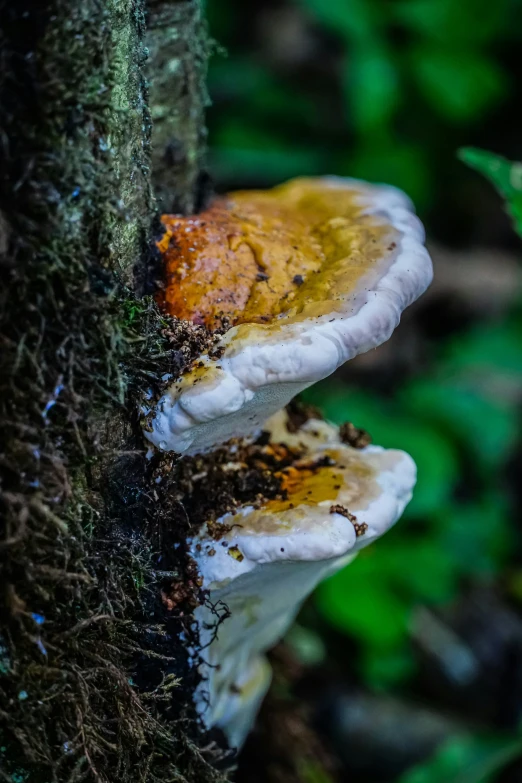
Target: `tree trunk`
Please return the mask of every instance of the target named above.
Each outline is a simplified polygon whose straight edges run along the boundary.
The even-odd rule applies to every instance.
[[[205,81],[208,43],[199,2],[172,2],[168,0],[151,0],[146,42],[149,52],[147,71],[150,81],[150,107],[152,119],[152,172],[155,194],[161,212],[193,213],[205,198],[204,158],[206,137],[204,110],[207,98]]]
[[[2,35],[0,229],[1,319],[0,398],[1,478],[0,777],[9,781],[211,781],[221,779],[214,767],[216,753],[201,753],[202,740],[189,702],[193,681],[184,647],[176,639],[184,618],[168,617],[160,597],[164,579],[185,579],[186,564],[179,543],[187,534],[182,509],[173,515],[167,490],[153,490],[154,459],[147,461],[137,413],[140,393],[149,392],[166,368],[179,371],[194,350],[181,329],[169,330],[150,296],[156,276],[154,242],[159,227],[153,185],[162,205],[188,211],[201,202],[204,87],[206,39],[198,0],[170,3],[151,2],[149,25],[144,0],[8,0],[0,4]],[[155,121],[150,149],[151,112]]]

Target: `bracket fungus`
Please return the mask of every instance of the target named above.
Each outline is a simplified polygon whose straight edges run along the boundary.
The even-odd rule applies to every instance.
[[[219,726],[224,730],[231,746],[239,747],[248,733],[259,705],[270,683],[270,669],[263,653],[282,636],[293,620],[303,600],[323,578],[345,565],[363,548],[385,532],[400,516],[411,496],[416,477],[415,464],[406,453],[373,446],[357,449],[343,443],[337,428],[322,421],[309,419],[295,435],[288,432],[285,412],[281,411],[266,422],[271,444],[300,449],[300,460],[282,470],[284,498],[264,501],[260,507],[249,505],[226,515],[191,539],[190,548],[209,596],[206,604],[195,609],[202,649],[201,680],[196,696],[202,718],[208,726]],[[228,610],[216,629],[216,616],[222,607]]]
[[[304,599],[323,578],[344,565],[397,521],[411,496],[416,476],[415,464],[406,453],[368,445],[358,430],[348,434],[317,418],[293,423],[282,408],[301,390],[327,376],[347,360],[386,341],[399,322],[402,311],[426,289],[432,278],[431,261],[423,245],[424,231],[406,196],[394,188],[338,178],[301,178],[267,191],[236,192],[215,200],[208,209],[194,217],[162,216],[165,232],[158,245],[165,262],[166,282],[159,299],[165,312],[221,334],[216,344],[170,387],[150,411],[145,436],[160,450],[198,456],[190,459],[222,465],[225,472],[246,470],[240,458],[250,450],[258,471],[265,471],[281,492],[233,502],[194,533],[188,544],[208,599],[193,612],[199,635],[200,682],[195,696],[204,723],[222,728],[234,748],[243,742],[270,681],[270,669],[263,653],[284,634]],[[224,443],[220,457],[202,454]],[[268,440],[252,440],[262,427]],[[209,475],[198,471],[198,481]]]
[[[216,200],[207,210],[193,217],[162,216],[165,233],[158,244],[165,261],[167,282],[160,298],[167,313],[210,327],[228,328],[216,347],[172,385],[154,407],[146,436],[159,449],[191,454],[204,451],[233,437],[249,436],[302,389],[325,377],[349,359],[386,341],[398,323],[403,310],[425,290],[432,278],[431,261],[423,245],[424,233],[407,197],[395,188],[331,177],[297,179],[267,191],[240,191]]]

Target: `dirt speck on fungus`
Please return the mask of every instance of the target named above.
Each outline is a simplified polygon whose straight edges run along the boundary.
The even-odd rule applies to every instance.
[[[303,456],[300,450],[280,444],[269,444],[263,432],[256,442],[248,444],[240,440],[232,440],[210,453],[187,457],[158,453],[153,458],[153,482],[158,482],[174,513],[176,508],[183,508],[191,533],[195,532],[206,522],[210,535],[218,540],[232,528],[217,522],[220,517],[248,504],[258,508],[267,500],[284,497],[282,486],[283,480],[281,471]]]
[[[356,427],[350,422],[346,422],[340,426],[339,431],[340,437],[343,443],[358,449],[364,448],[372,442],[372,438],[365,430]]]
[[[313,405],[305,403],[298,399],[294,399],[286,406],[287,418],[286,427],[289,433],[294,434],[310,419],[316,419],[321,420],[324,418],[320,410]]]
[[[343,516],[353,523],[356,519],[355,515],[351,514],[348,509],[343,506],[339,504],[335,504],[330,507],[330,514],[335,514],[333,513],[339,514]]]
[[[359,537],[365,534],[368,529],[367,523],[361,523],[357,522],[357,517],[353,514],[345,507],[339,504],[335,504],[330,507],[330,514],[336,513],[342,515],[351,522],[353,526],[355,531],[356,537]]]

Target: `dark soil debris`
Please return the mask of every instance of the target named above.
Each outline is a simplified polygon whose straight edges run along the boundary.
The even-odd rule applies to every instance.
[[[183,581],[173,581],[163,586],[161,590],[161,596],[162,602],[166,610],[170,612],[179,607],[183,607],[189,611],[194,610],[201,602],[201,593],[202,581],[201,577],[197,576],[194,578],[188,578]]]
[[[298,462],[303,453],[297,449],[291,449],[283,444],[268,444],[262,435],[255,443],[247,444],[241,441],[232,441],[208,454],[179,458],[164,454],[157,454],[153,459],[155,463],[153,479],[162,489],[163,496],[168,497],[172,509],[182,508],[186,518],[190,523],[190,531],[196,532],[205,522],[210,536],[219,540],[231,530],[230,526],[215,522],[218,518],[248,503],[258,507],[267,500],[284,497],[282,470]]]
[[[347,508],[339,504],[335,504],[330,507],[330,514],[336,513],[342,515],[351,522],[354,528],[357,537],[364,535],[368,529],[367,523],[358,523],[355,515],[350,512]]]
[[[293,434],[297,432],[308,420],[313,419],[321,420],[324,418],[320,410],[314,406],[303,402],[296,398],[289,403],[286,407],[287,417],[287,421],[286,426],[288,431]]]
[[[348,509],[343,506],[339,504],[335,504],[330,507],[330,515],[335,513],[339,514],[343,516],[353,523],[355,523],[356,519],[355,515],[351,514]]]
[[[368,528],[368,527],[367,523],[354,523],[354,528],[356,535],[356,537],[359,537],[363,535],[367,532]]]
[[[371,436],[365,430],[355,427],[350,421],[340,425],[339,432],[342,442],[354,448],[360,449],[364,448],[370,444],[372,440]]]

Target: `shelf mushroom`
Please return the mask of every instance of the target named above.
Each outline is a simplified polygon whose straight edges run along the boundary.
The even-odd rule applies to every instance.
[[[204,451],[231,438],[250,435],[300,391],[327,376],[347,360],[387,340],[399,321],[402,311],[426,289],[432,278],[431,261],[423,245],[424,233],[407,197],[395,188],[339,178],[300,178],[266,191],[241,191],[217,200],[205,211],[194,217],[162,216],[165,233],[158,245],[164,257],[167,278],[161,306],[171,314],[213,328],[230,326],[211,353],[201,357],[193,368],[171,385],[151,411],[146,437],[159,449],[191,454]]]
[[[281,471],[285,498],[265,501],[260,507],[247,506],[223,517],[209,529],[203,529],[189,544],[209,597],[205,605],[197,607],[194,615],[199,627],[202,663],[200,667],[202,678],[196,696],[201,716],[208,727],[217,726],[223,729],[232,747],[239,747],[245,739],[270,681],[270,669],[263,653],[282,636],[293,620],[303,600],[323,578],[347,564],[361,548],[372,542],[397,521],[411,496],[416,477],[415,463],[404,452],[371,446],[358,450],[342,442],[337,428],[323,421],[311,419],[295,434],[288,432],[286,413],[282,410],[266,423],[271,443],[300,449],[300,460]],[[227,610],[221,623],[216,626],[216,617],[225,606]],[[347,596],[345,600],[356,600],[356,596]]]

